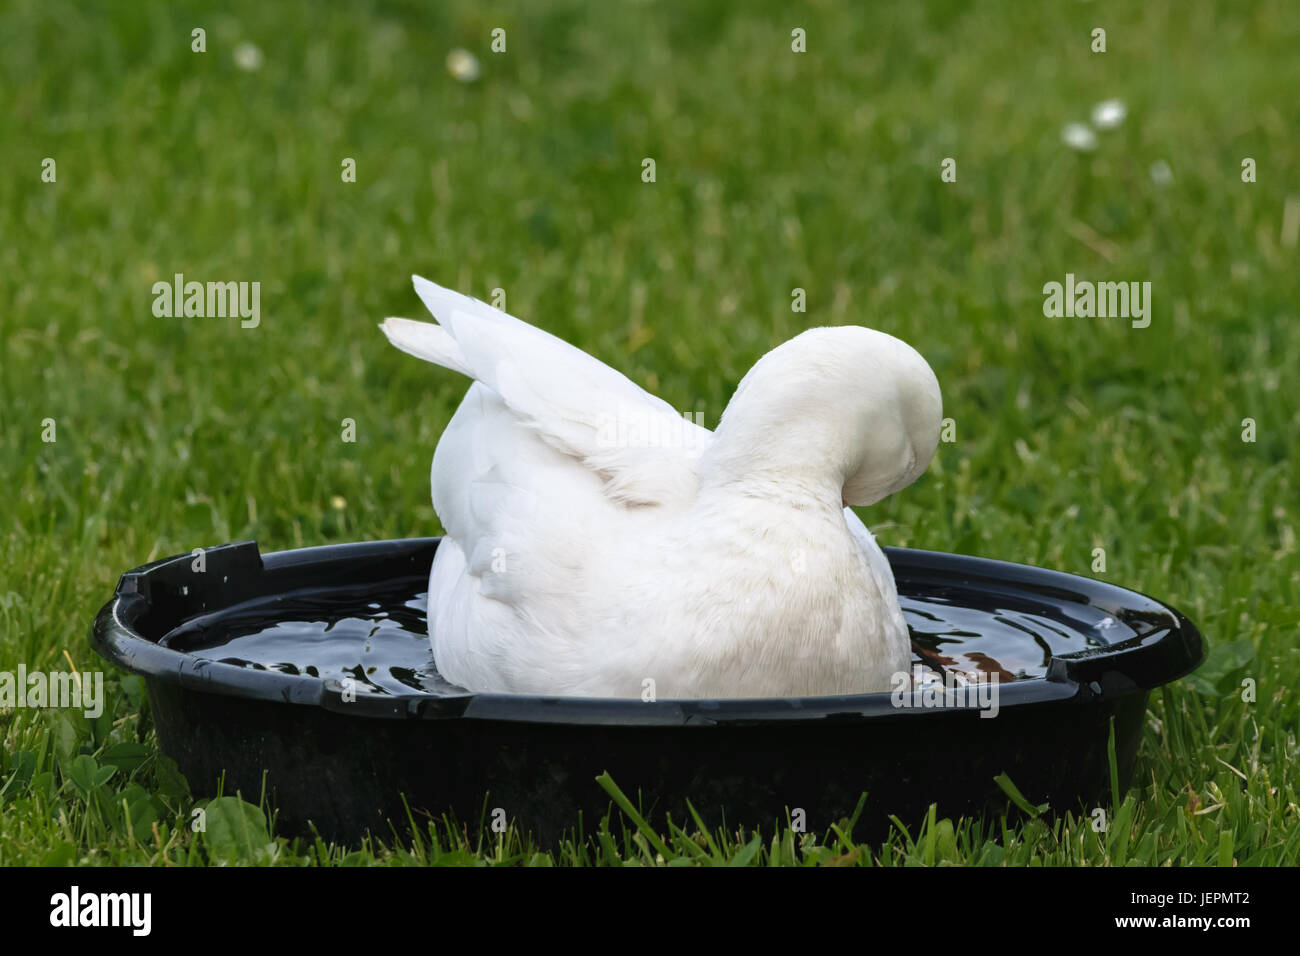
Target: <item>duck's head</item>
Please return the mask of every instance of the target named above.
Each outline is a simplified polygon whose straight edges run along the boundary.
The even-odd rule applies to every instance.
[[[868,506],[911,484],[925,470],[937,450],[943,406],[938,381],[925,359],[908,344],[883,332],[856,326],[811,328],[764,355],[741,381],[723,416],[705,462],[704,478],[773,489],[785,481],[797,492],[802,485],[819,494],[839,493],[843,506]]]

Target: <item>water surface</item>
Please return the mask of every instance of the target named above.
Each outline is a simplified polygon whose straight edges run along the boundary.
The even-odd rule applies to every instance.
[[[159,643],[204,658],[244,667],[326,678],[353,678],[374,693],[451,695],[465,692],[441,678],[434,665],[426,628],[426,593],[404,586],[369,590],[363,599],[346,590],[298,592],[239,606],[180,625]],[[1006,681],[1042,678],[1052,657],[1132,638],[1136,631],[1093,607],[1066,601],[1030,600],[1025,592],[1000,596],[942,588],[928,593],[906,593],[906,582],[900,580],[900,602],[911,631],[914,663],[927,671],[981,671]]]

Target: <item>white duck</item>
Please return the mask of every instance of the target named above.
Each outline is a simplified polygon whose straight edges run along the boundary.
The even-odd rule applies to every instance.
[[[915,481],[938,447],[942,399],[934,373],[913,347],[885,333],[861,327],[811,328],[769,352],[744,376],[714,433],[690,422],[623,375],[566,342],[475,300],[413,276],[416,291],[439,325],[390,317],[380,326],[395,347],[475,380],[436,446],[432,468],[432,501],[445,530],[430,576],[428,621],[436,667],[446,679],[471,691],[599,697],[715,698],[834,695],[889,690],[892,675],[909,670],[910,643],[889,564],[868,530],[846,505],[869,506]]]

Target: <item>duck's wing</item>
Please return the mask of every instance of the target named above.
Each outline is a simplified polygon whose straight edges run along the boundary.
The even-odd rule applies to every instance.
[[[496,394],[519,422],[549,445],[580,462],[601,479],[607,498],[629,505],[677,504],[692,499],[698,484],[697,461],[713,434],[682,416],[617,371],[570,344],[486,304],[414,276],[415,290],[439,324],[387,318],[381,327],[396,348],[475,379]]]

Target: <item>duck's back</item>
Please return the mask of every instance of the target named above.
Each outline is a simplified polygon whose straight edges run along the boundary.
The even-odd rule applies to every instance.
[[[609,500],[600,481],[521,427],[493,395],[475,384],[448,427],[434,460],[435,503],[449,530],[431,574],[429,619],[436,663],[445,678],[478,691],[605,697],[750,697],[846,694],[886,688],[892,674],[907,670],[911,650],[888,561],[854,513],[821,515],[770,513],[747,502],[720,511],[678,506],[631,506]],[[507,461],[492,449],[512,449]]]

